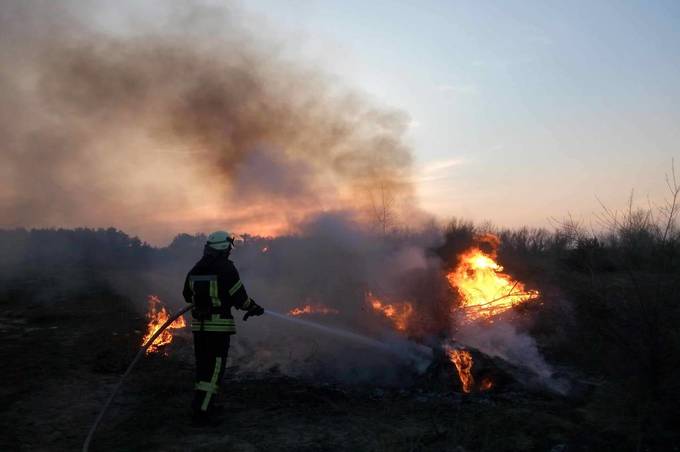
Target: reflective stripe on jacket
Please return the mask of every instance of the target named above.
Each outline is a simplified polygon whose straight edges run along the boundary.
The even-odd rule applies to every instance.
[[[195,264],[186,277],[183,294],[186,301],[195,305],[192,311],[192,331],[226,332],[232,334],[236,333],[234,320],[231,311],[232,307],[246,311],[252,304],[233,262],[223,257],[205,256]]]

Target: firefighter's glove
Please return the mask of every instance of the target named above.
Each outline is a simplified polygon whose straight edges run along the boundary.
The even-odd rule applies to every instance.
[[[264,313],[264,309],[253,301],[251,299],[251,305],[247,311],[243,318],[244,321],[247,321],[248,317],[253,316],[260,316]]]

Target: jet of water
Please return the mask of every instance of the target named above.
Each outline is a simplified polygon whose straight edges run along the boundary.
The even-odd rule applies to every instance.
[[[432,350],[428,347],[409,341],[401,341],[393,343],[386,343],[367,336],[340,328],[285,315],[271,310],[266,310],[265,313],[274,317],[294,323],[322,331],[326,333],[354,341],[381,351],[403,360],[414,361],[419,369],[423,370],[431,362],[432,356]]]

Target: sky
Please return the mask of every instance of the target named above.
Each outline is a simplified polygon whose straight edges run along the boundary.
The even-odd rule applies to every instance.
[[[552,227],[568,217],[597,229],[604,205],[611,211],[626,210],[632,192],[638,207],[661,207],[668,192],[665,181],[674,161],[680,172],[680,1],[518,1],[198,0],[194,1],[6,0],[0,3],[0,128],[2,157],[0,195],[0,227],[116,227],[156,244],[166,244],[178,233],[222,229],[266,235],[293,232],[305,219],[320,212],[351,211],[370,218],[385,187],[410,202],[398,205],[401,224],[418,225],[433,215],[444,222],[454,217],[506,227]]]
[[[632,190],[641,207],[661,203],[666,191],[664,176],[680,153],[680,3],[673,1],[370,1],[252,0],[242,4],[251,13],[262,17],[274,28],[294,36],[300,41],[299,53],[384,104],[405,111],[411,118],[408,140],[413,146],[418,171],[416,177],[419,196],[424,208],[442,218],[455,216],[507,226],[549,226],[552,218],[562,219],[569,214],[589,224],[595,214],[601,212],[600,201],[612,209],[624,209]]]

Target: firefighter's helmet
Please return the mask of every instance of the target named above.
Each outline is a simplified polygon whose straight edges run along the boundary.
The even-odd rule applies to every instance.
[[[218,231],[211,233],[208,237],[206,245],[212,249],[221,251],[229,249],[233,247],[234,241],[234,236],[225,231]]]

